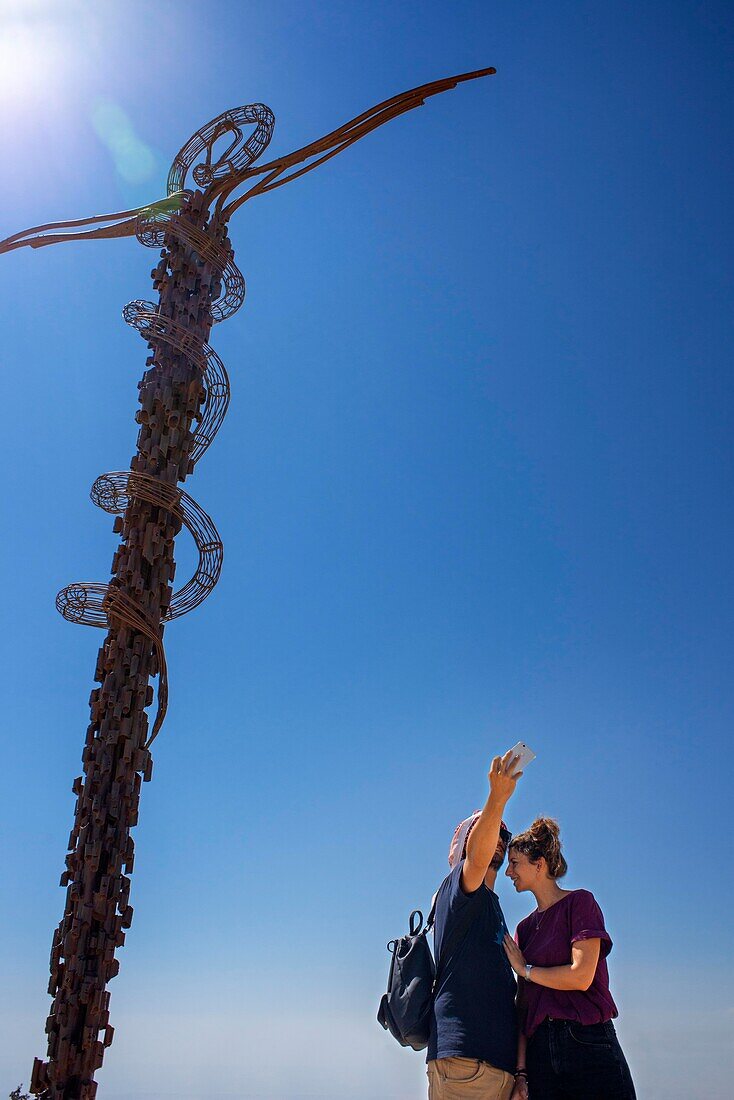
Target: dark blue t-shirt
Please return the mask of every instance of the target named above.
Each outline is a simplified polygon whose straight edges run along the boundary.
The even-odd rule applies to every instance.
[[[516,983],[502,944],[506,926],[497,895],[483,883],[473,894],[466,894],[461,887],[462,860],[450,873],[439,888],[436,902],[434,954],[440,971],[433,1008],[427,1060],[456,1056],[481,1060],[509,1073],[514,1071],[517,1054],[517,1035],[515,1009]],[[440,957],[444,944],[448,944],[449,952],[445,958]]]

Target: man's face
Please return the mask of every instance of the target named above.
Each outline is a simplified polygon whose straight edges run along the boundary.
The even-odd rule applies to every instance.
[[[506,842],[500,838],[496,851],[490,863],[490,869],[496,871],[500,869],[504,860],[507,848]]]

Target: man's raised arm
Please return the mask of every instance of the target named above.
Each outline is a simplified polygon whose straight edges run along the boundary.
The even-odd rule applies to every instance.
[[[488,774],[490,793],[476,825],[472,828],[468,838],[466,856],[461,876],[461,886],[465,893],[472,893],[480,887],[486,875],[499,843],[500,827],[504,809],[515,789],[516,781],[524,773],[515,770],[519,757],[510,750],[502,757],[497,756],[493,760]]]

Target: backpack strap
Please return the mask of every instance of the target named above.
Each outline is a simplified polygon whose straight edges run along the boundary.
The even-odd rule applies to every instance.
[[[427,932],[431,930],[434,924],[437,900],[439,891],[437,890],[434,896],[429,914],[425,924],[425,931]]]

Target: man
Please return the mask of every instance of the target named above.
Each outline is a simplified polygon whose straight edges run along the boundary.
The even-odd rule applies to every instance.
[[[494,887],[496,876],[503,862],[510,836],[501,816],[522,772],[515,771],[519,758],[510,752],[494,758],[488,775],[490,790],[486,805],[457,827],[449,854],[450,872],[437,893],[435,920],[435,951],[438,973],[428,1049],[429,1100],[509,1100],[513,1092],[517,1045],[515,1006],[516,984],[503,947],[506,925]]]

